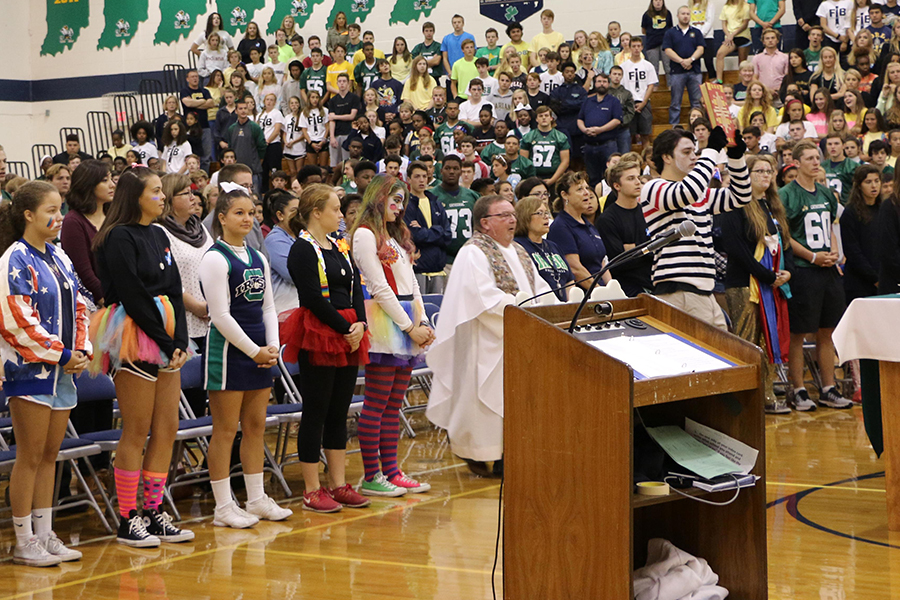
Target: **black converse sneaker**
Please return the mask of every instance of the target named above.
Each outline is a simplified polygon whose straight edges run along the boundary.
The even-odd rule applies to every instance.
[[[131,510],[127,519],[122,518],[120,521],[117,536],[117,542],[132,547],[144,548],[157,547],[160,545],[160,539],[147,531],[143,519],[137,510]]]
[[[172,517],[165,512],[160,512],[154,509],[145,509],[143,520],[146,530],[150,535],[158,538],[163,542],[175,543],[188,541],[194,539],[194,533],[189,530],[183,530],[179,529],[172,524]]]

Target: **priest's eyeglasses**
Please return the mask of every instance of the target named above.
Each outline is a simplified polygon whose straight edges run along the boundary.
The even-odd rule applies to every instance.
[[[515,212],[505,212],[503,213],[499,213],[486,215],[484,218],[498,217],[505,220],[513,219],[517,218]]]

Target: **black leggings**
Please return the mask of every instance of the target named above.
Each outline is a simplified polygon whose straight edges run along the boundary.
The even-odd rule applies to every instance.
[[[269,185],[271,173],[282,168],[283,147],[281,142],[274,142],[267,145],[264,157],[262,163],[262,188],[261,192],[264,193],[269,190]]]
[[[298,457],[301,462],[310,463],[318,463],[320,458],[320,447],[330,450],[342,450],[346,448],[347,438],[346,420],[358,376],[358,366],[336,367],[323,367],[310,365],[302,355],[299,362],[299,391],[302,397],[303,409],[297,440]]]

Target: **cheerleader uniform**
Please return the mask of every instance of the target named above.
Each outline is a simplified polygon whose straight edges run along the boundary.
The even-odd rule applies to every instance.
[[[230,245],[219,239],[205,254],[200,265],[200,278],[203,294],[208,304],[211,323],[203,356],[205,389],[212,391],[230,390],[241,391],[264,389],[272,386],[273,378],[270,368],[260,368],[253,359],[264,346],[279,346],[278,326],[268,262],[259,252],[247,246],[238,247]]]

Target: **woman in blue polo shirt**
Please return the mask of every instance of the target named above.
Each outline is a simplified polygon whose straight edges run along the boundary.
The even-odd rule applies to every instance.
[[[564,302],[567,300],[573,278],[572,272],[558,248],[552,241],[544,238],[550,227],[550,212],[545,200],[536,196],[528,196],[518,201],[515,206],[517,222],[514,240],[528,252],[536,266],[540,275],[554,291],[558,299]]]
[[[554,203],[554,208],[558,213],[549,230],[548,239],[556,244],[569,266],[576,281],[586,278],[600,271],[606,262],[606,249],[596,228],[583,215],[589,205],[590,197],[588,184],[582,173],[568,171],[557,181],[557,190],[558,196]],[[604,285],[612,279],[608,272],[603,275],[600,284]],[[590,280],[579,284],[586,289],[590,284]]]

